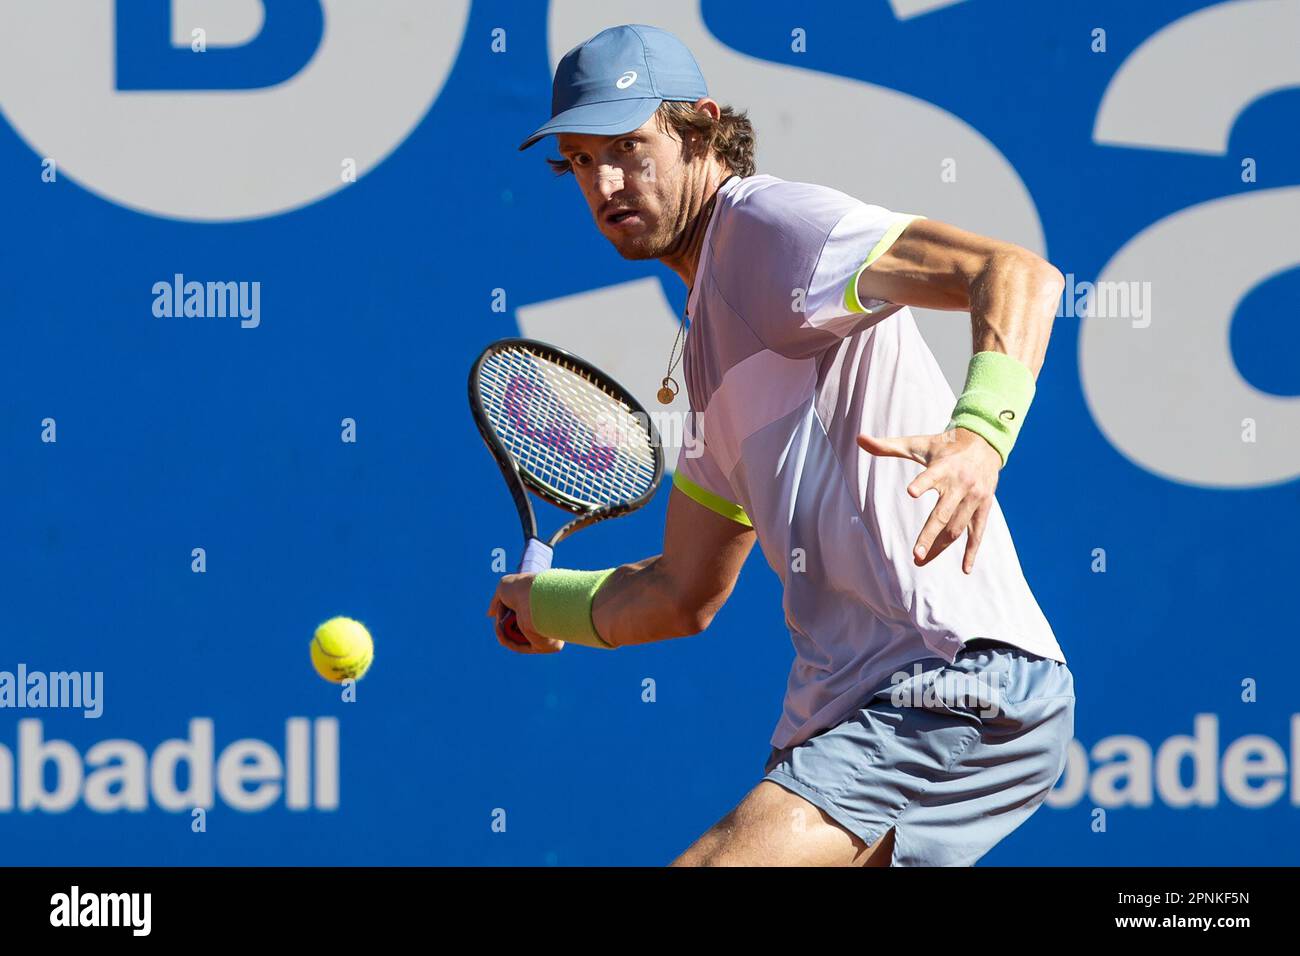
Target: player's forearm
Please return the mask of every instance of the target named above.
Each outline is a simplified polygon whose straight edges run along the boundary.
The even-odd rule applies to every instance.
[[[697,633],[707,625],[710,615],[682,600],[678,583],[665,566],[662,554],[635,563],[619,567],[598,591],[592,607],[592,619],[596,630],[603,640],[616,646],[643,644]]]
[[[970,282],[969,293],[974,352],[995,351],[1011,356],[1027,366],[1036,377],[1042,366],[1064,283],[1061,273],[1049,263],[1027,250],[1012,247],[992,254]]]

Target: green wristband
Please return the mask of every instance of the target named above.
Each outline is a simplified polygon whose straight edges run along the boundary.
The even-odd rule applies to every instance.
[[[950,421],[945,430],[961,427],[980,435],[998,452],[1004,466],[1019,433],[1036,389],[1032,372],[1026,365],[1006,354],[993,351],[983,351],[974,355],[970,362],[964,391],[957,401]]]
[[[535,576],[530,592],[530,610],[533,629],[544,636],[597,648],[614,649],[612,645],[603,640],[596,631],[592,617],[592,607],[596,593],[616,568],[598,571],[581,571],[562,569],[550,569]]]

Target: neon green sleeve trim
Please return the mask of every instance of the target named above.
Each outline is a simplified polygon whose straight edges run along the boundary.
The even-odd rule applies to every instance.
[[[916,220],[926,218],[922,216],[904,214],[891,226],[872,249],[864,262],[854,273],[845,286],[843,301],[844,307],[850,312],[869,314],[887,307],[888,303],[869,310],[863,306],[858,296],[857,287],[860,275],[890,248],[910,223]]]
[[[1036,389],[1033,373],[1026,365],[1011,356],[995,351],[983,351],[974,355],[969,364],[965,387],[955,406],[951,419],[945,430],[961,427],[980,435],[994,447],[1005,464],[1021,428]]]
[[[600,637],[594,627],[592,608],[596,593],[616,568],[597,571],[578,571],[563,569],[551,569],[538,574],[534,579],[528,596],[533,629],[544,636],[603,649],[615,648]]]
[[[674,473],[673,485],[690,498],[712,511],[738,523],[753,528],[752,521],[742,507],[721,497],[693,482],[678,471]]]

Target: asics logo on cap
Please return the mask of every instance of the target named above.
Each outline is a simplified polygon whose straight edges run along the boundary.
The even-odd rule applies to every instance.
[[[657,28],[637,23],[609,28],[570,50],[557,65],[552,83],[551,118],[519,145],[523,151],[550,134],[614,129],[625,122],[636,128],[651,117],[659,104],[665,101],[695,102],[707,94],[707,87],[692,54],[677,38]]]

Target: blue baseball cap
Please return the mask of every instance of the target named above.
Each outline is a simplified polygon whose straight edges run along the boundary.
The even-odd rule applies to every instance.
[[[614,135],[641,128],[663,101],[696,101],[708,95],[706,83],[691,52],[675,36],[659,28],[637,23],[608,28],[568,52],[558,64],[553,82],[552,117],[519,146],[521,152],[548,135],[568,132],[599,135]]]

